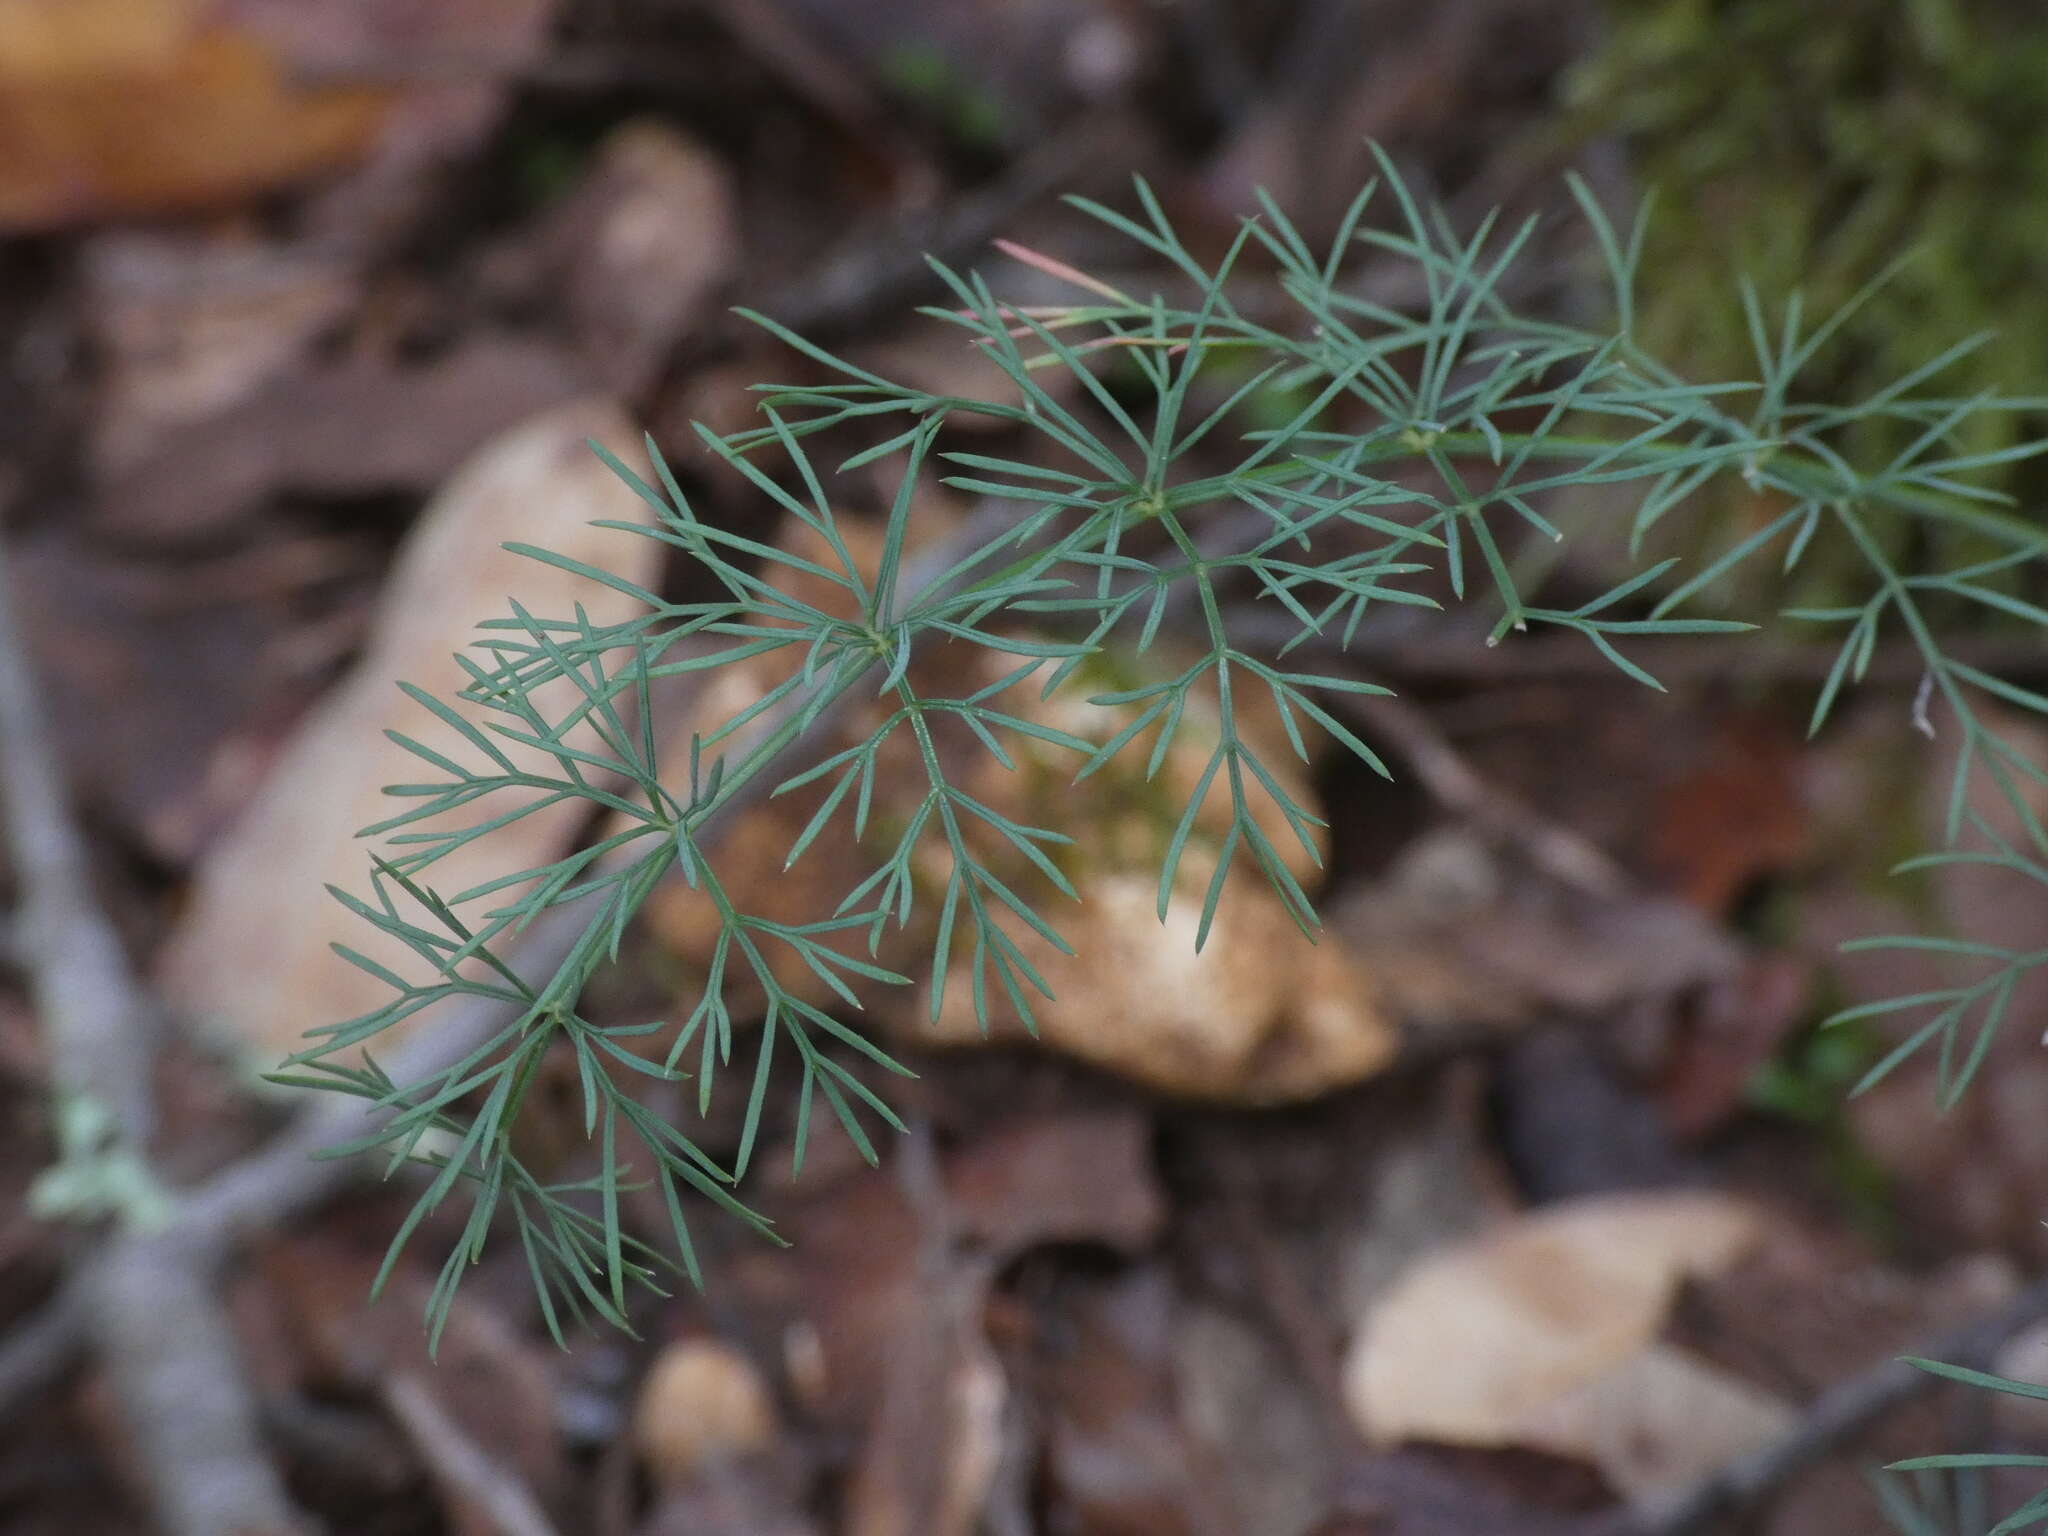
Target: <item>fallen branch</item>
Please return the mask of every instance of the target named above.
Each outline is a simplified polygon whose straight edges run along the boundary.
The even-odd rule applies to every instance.
[[[313,1528],[293,1507],[261,1439],[257,1404],[242,1373],[237,1340],[208,1270],[174,1230],[157,1234],[123,1234],[86,1256],[70,1283],[83,1309],[90,1346],[109,1382],[142,1474],[142,1490],[163,1529],[175,1536],[281,1536]]]
[[[0,550],[0,813],[21,900],[9,934],[9,956],[23,968],[43,1032],[54,1087],[59,1096],[96,1101],[111,1115],[115,1134],[138,1154],[146,1152],[153,1128],[151,1013],[130,972],[120,940],[92,893],[86,857],[62,787],[61,772],[10,598],[4,553]]]
[[[39,1320],[25,1354],[9,1360],[13,1368],[61,1366],[74,1352],[63,1335],[79,1329],[101,1364],[143,1473],[144,1495],[171,1536],[282,1533],[305,1529],[261,1443],[253,1400],[241,1373],[232,1330],[205,1275],[188,1260],[175,1231],[146,1232],[133,1178],[146,1167],[153,1124],[151,1004],[135,980],[118,937],[92,892],[84,849],[63,790],[60,770],[11,598],[4,547],[0,545],[0,800],[20,894],[21,957],[51,1066],[60,1135],[60,1170],[89,1194],[94,1175],[124,1196],[116,1205],[117,1232],[75,1264],[65,1300]],[[128,1183],[114,1184],[115,1169],[126,1167]]]

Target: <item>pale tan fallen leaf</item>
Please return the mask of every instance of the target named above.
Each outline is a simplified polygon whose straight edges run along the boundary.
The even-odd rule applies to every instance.
[[[1725,1271],[1761,1237],[1761,1215],[1744,1201],[1706,1191],[1600,1196],[1538,1210],[1492,1233],[1414,1264],[1374,1306],[1354,1340],[1345,1369],[1346,1400],[1358,1426],[1375,1445],[1417,1439],[1490,1447],[1524,1446],[1577,1457],[1596,1465],[1617,1489],[1639,1500],[1680,1485],[1785,1430],[1790,1410],[1769,1395],[1657,1341],[1672,1302],[1683,1280]]]
[[[2002,1346],[1989,1367],[1992,1374],[2035,1387],[2048,1388],[2048,1323],[2041,1323],[2017,1333]],[[2037,1437],[2048,1432],[2048,1400],[2001,1392],[1987,1400],[2001,1427],[2010,1433]]]
[[[828,917],[869,868],[842,818],[817,841],[794,871],[785,867],[788,853],[815,809],[824,785],[812,792],[775,796],[749,809],[721,834],[713,858],[727,896],[739,912],[798,925]],[[726,665],[704,676],[699,688],[673,717],[661,719],[657,759],[667,783],[686,782],[693,736],[710,733],[751,706],[787,675],[789,658],[770,654]],[[677,877],[656,888],[644,909],[644,919],[659,941],[700,975],[709,963],[718,937],[720,916],[710,895]],[[800,570],[778,570],[777,586],[792,598],[837,616],[852,616],[851,598],[842,587]],[[820,1004],[832,996],[785,946],[773,946],[764,952],[781,985]],[[838,528],[855,563],[871,575],[881,555],[881,538],[871,527],[847,518]],[[884,751],[881,783],[908,787],[916,771],[915,748],[900,740]],[[816,532],[801,527],[783,537],[786,548],[836,571],[840,562]],[[878,724],[883,712],[878,703],[855,708],[830,749],[858,740]],[[736,757],[763,733],[765,716],[736,732],[723,749]],[[739,971],[732,990],[736,1003],[751,979]]]
[[[1792,1431],[1800,1415],[1783,1399],[1670,1345],[1653,1344],[1609,1371],[1533,1409],[1518,1443],[1579,1458],[1595,1465],[1618,1494],[1641,1507],[1684,1490],[1726,1464]]]
[[[640,520],[644,506],[588,449],[588,437],[627,451],[633,428],[614,404],[586,400],[543,414],[495,440],[454,477],[423,514],[389,582],[371,643],[350,676],[310,712],[240,821],[217,842],[196,876],[190,905],[164,952],[160,976],[173,1004],[269,1064],[299,1046],[303,1031],[375,1009],[390,997],[388,986],[332,955],[329,941],[345,942],[406,975],[418,971],[418,961],[330,898],[325,883],[362,891],[369,857],[355,833],[393,813],[382,786],[433,779],[433,771],[382,734],[396,728],[461,761],[474,755],[452,731],[398,691],[401,679],[448,698],[467,681],[452,655],[473,643],[476,624],[505,614],[510,596],[541,617],[568,615],[579,602],[598,626],[632,617],[633,601],[615,589],[504,550],[505,541],[529,542],[644,583],[654,579],[661,546],[631,533],[590,527],[594,519]],[[560,856],[586,812],[571,799],[534,813],[448,855],[424,877],[445,896]],[[471,806],[452,825],[466,825],[494,812]],[[537,694],[542,711],[563,706],[561,694]]]
[[[1303,935],[1247,856],[1238,859],[1202,952],[1194,942],[1216,851],[1233,822],[1226,776],[1214,775],[1197,815],[1166,922],[1157,916],[1157,874],[1183,808],[1201,783],[1221,729],[1213,699],[1196,690],[1156,775],[1146,776],[1147,738],[1079,784],[1075,753],[1014,733],[1006,743],[1013,769],[965,738],[940,753],[953,782],[1009,819],[1072,838],[1058,857],[1082,900],[1071,902],[992,836],[975,847],[1012,889],[1027,892],[1077,952],[1066,956],[1016,922],[1012,934],[1055,996],[1031,998],[1039,1042],[1169,1093],[1250,1104],[1299,1100],[1358,1081],[1380,1070],[1398,1050],[1398,1031],[1370,976],[1340,942]],[[728,897],[739,910],[790,924],[824,920],[869,873],[890,826],[905,822],[928,787],[912,741],[899,731],[879,753],[870,845],[854,842],[849,814],[837,817],[790,869],[784,859],[832,785],[824,780],[751,809],[721,839],[715,860]],[[995,707],[1098,744],[1129,722],[1129,709],[1088,704],[1088,696],[1144,680],[1112,658],[1045,701],[1029,682],[1002,693]],[[967,1047],[1029,1038],[1031,1033],[991,982],[989,1030],[979,1027],[961,958],[936,1021],[926,993],[886,1019],[899,1036],[920,1044]],[[688,739],[743,710],[785,675],[789,660],[770,656],[719,670],[681,718],[665,725],[666,763],[688,762]],[[649,902],[648,917],[664,943],[701,975],[715,947],[719,916],[707,895],[672,880]],[[1314,788],[1263,693],[1242,692],[1234,714],[1239,734],[1297,803],[1313,807]],[[913,664],[910,678],[922,697],[965,697],[1000,679],[1015,662],[978,648],[951,646]],[[1304,849],[1278,808],[1254,788],[1251,814],[1290,871],[1311,890],[1325,846]],[[927,902],[909,929],[885,932],[879,962],[913,976],[927,970],[938,902]],[[795,958],[771,952],[780,984],[824,1006],[835,1001]],[[820,580],[795,575],[784,585],[827,612],[844,612],[848,595]],[[875,529],[848,518],[840,526],[854,561],[872,570],[881,546]],[[950,854],[931,838],[914,855],[927,886],[938,890],[950,874]],[[881,703],[857,709],[832,744],[833,751],[864,738],[885,714]],[[795,553],[835,563],[814,531],[786,535]]]

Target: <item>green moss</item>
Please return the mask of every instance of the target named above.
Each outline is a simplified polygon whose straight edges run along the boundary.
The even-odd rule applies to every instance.
[[[1897,1213],[1890,1176],[1857,1138],[1845,1105],[1851,1089],[1883,1055],[1888,1045],[1877,1030],[1861,1022],[1826,1028],[1811,1026],[1794,1036],[1748,1082],[1745,1097],[1752,1110],[1801,1125],[1813,1132],[1820,1146],[1828,1176],[1850,1220],[1871,1240],[1887,1247],[1899,1237]]]
[[[1567,98],[1576,132],[1620,135],[1640,180],[1661,195],[1644,262],[1643,340],[1691,370],[1714,376],[1754,367],[1740,308],[1727,301],[1735,274],[1747,273],[1765,296],[1803,292],[1808,316],[1830,313],[1902,253],[1916,253],[1903,272],[1850,324],[1809,383],[1834,398],[1870,392],[1922,365],[1961,337],[1992,327],[1999,335],[1944,376],[1942,393],[2038,392],[2048,380],[2048,158],[2048,10],[2026,0],[1847,0],[1823,7],[1797,0],[1641,0],[1613,5],[1609,42],[1568,78]],[[2028,424],[2011,416],[1973,423],[1973,450],[2019,442]],[[1900,428],[1870,422],[1867,435],[1899,437]]]

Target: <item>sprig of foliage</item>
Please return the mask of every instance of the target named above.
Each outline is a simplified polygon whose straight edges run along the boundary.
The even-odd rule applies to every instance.
[[[1980,1510],[1985,1499],[1976,1485],[1984,1473],[1998,1468],[2048,1469],[2048,1456],[2013,1453],[1955,1453],[1912,1458],[1892,1464],[1888,1470],[1894,1473],[1909,1472],[1920,1475],[1951,1473],[1960,1488],[1972,1496]],[[1972,1387],[2030,1400],[2048,1399],[2048,1388],[1942,1362],[1909,1357],[1909,1363],[1939,1377]],[[1958,1530],[1984,1531],[1984,1536],[2006,1536],[2029,1529],[2048,1527],[2048,1489],[2029,1498],[1985,1531],[1981,1517],[1966,1522],[1958,1518]],[[1913,1530],[1895,1513],[1897,1505],[1888,1499],[1887,1510],[1904,1530]]]
[[[1850,406],[1802,404],[1796,381],[1852,311],[1807,328],[1796,298],[1774,323],[1747,292],[1757,378],[1695,383],[1645,351],[1632,332],[1644,223],[1622,232],[1572,183],[1611,285],[1615,326],[1596,333],[1522,312],[1515,273],[1536,226],[1458,234],[1418,202],[1386,160],[1322,252],[1269,203],[1212,267],[1186,247],[1142,182],[1134,215],[1075,201],[1166,268],[1173,291],[1139,297],[1021,246],[1012,255],[1077,291],[1075,302],[1035,308],[1001,301],[979,275],[933,266],[954,303],[926,311],[994,370],[986,397],[944,395],[889,380],[753,314],[815,371],[809,380],[761,387],[761,425],[701,441],[804,536],[774,545],[701,518],[651,441],[651,480],[598,449],[653,512],[652,524],[617,524],[681,550],[714,595],[680,602],[540,549],[524,552],[625,592],[642,612],[612,626],[514,609],[482,634],[459,700],[413,695],[466,743],[462,759],[401,738],[436,777],[401,787],[367,897],[336,895],[419,962],[410,978],[345,949],[393,990],[382,1009],[319,1031],[285,1078],[363,1096],[385,1115],[356,1146],[425,1166],[428,1179],[392,1251],[458,1192],[470,1214],[431,1303],[435,1322],[500,1219],[516,1229],[550,1321],[585,1309],[623,1326],[627,1285],[695,1269],[688,1217],[699,1202],[768,1228],[734,1193],[756,1145],[778,1050],[798,1060],[797,1158],[818,1099],[869,1157],[872,1122],[896,1123],[873,1083],[904,1068],[851,1022],[869,989],[907,981],[877,961],[885,935],[927,933],[930,1007],[963,988],[979,1020],[1048,993],[1026,941],[1066,948],[1053,910],[1072,896],[1056,829],[1021,824],[967,790],[959,753],[1064,752],[1077,780],[1124,762],[1155,778],[1195,708],[1220,729],[1163,846],[1157,908],[1168,912],[1190,847],[1203,844],[1202,942],[1231,875],[1265,880],[1304,930],[1316,924],[1314,900],[1282,850],[1288,836],[1315,858],[1319,823],[1238,721],[1261,695],[1303,761],[1326,739],[1386,772],[1344,716],[1347,696],[1383,691],[1343,657],[1386,608],[1468,604],[1492,618],[1490,644],[1541,625],[1576,632],[1633,679],[1659,685],[1625,650],[1638,636],[1713,635],[1752,625],[1688,609],[1767,556],[1788,571],[1824,543],[1852,553],[1869,575],[1857,605],[1792,617],[1842,630],[1841,655],[1813,711],[1817,730],[1889,630],[1911,637],[1961,744],[1951,831],[1967,826],[1963,788],[1980,769],[2020,808],[2032,768],[1979,704],[2048,710],[2048,700],[1967,666],[1939,642],[1942,615],[1973,603],[2048,625],[2023,590],[2043,540],[1972,478],[2041,444],[1976,454],[1954,445],[1967,423],[2019,403],[1925,395],[1945,357]],[[1520,571],[1521,544],[1560,540],[1555,509],[1594,488],[1630,490],[1637,542],[1709,484],[1733,478],[1764,508],[1760,525],[1694,574],[1663,561],[1564,599]],[[599,1027],[577,1002],[654,886],[674,873],[707,896],[718,927],[703,985],[660,1059],[634,1048],[663,1026]],[[714,826],[763,790],[820,797],[787,857],[798,862],[828,828],[846,828],[873,861],[831,919],[795,926],[741,911],[718,874]],[[438,859],[542,806],[566,800],[603,812],[612,831],[555,862],[449,895],[427,884]],[[546,1185],[517,1156],[512,1133],[544,1055],[573,1055],[600,1173],[572,1188]],[[464,997],[496,1000],[514,1015],[492,1039],[444,1071],[397,1084],[364,1051],[389,1027]],[[696,1109],[707,1112],[750,1019],[759,1019],[736,1159],[725,1167],[635,1096],[637,1080],[694,1078]],[[653,688],[743,665],[775,680],[692,741],[687,764],[656,763]],[[1901,572],[1887,555],[1897,527],[1959,527],[1999,545],[1999,558],[1936,574]],[[900,475],[871,568],[832,494],[851,472],[888,462]],[[934,543],[915,526],[919,487],[933,479],[1001,514],[985,535]],[[1026,686],[1120,712],[1117,730],[1099,744],[1050,725],[1012,702]],[[517,939],[542,912],[567,906],[583,925],[566,958],[542,977],[522,972]],[[1912,424],[1917,440],[1887,465],[1857,468],[1837,443],[1874,415]],[[659,1187],[675,1230],[660,1247],[625,1231],[618,1196],[632,1176]],[[1406,265],[1427,293],[1413,314],[1362,297],[1352,280],[1361,263]],[[949,647],[997,657],[997,680],[949,694],[918,663]],[[858,741],[793,766],[786,755],[873,698],[883,710]],[[877,780],[909,761],[920,788],[894,825],[876,817]],[[965,417],[1005,425],[1025,446],[1006,456],[953,429]],[[1139,686],[1094,693],[1106,654],[1154,671]],[[1146,659],[1170,629],[1194,650],[1170,667]],[[1911,938],[2021,967],[2043,958]],[[1948,1042],[1962,1011],[1946,1008],[1918,1039]],[[809,1003],[785,976],[804,975],[837,1005]],[[825,442],[854,448],[833,470],[813,457]],[[1197,813],[1218,796],[1229,812],[1216,832]]]

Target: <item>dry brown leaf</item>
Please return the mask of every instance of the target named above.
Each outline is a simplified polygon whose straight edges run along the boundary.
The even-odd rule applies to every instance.
[[[632,1527],[635,1536],[820,1536],[821,1527],[806,1510],[808,1487],[787,1456],[768,1456],[720,1470],[656,1499],[644,1518]],[[624,1531],[624,1524],[600,1524],[595,1529]]]
[[[290,387],[311,342],[335,330],[359,299],[365,273],[415,232],[434,201],[445,196],[445,170],[477,149],[502,114],[507,79],[539,54],[552,19],[555,0],[354,0],[348,5],[310,5],[301,0],[204,0],[205,21],[265,52],[282,79],[330,81],[363,77],[406,81],[379,110],[366,159],[296,202],[283,229],[253,217],[168,228],[116,227],[90,235],[81,249],[82,304],[100,365],[91,425],[95,469],[107,480],[135,473],[180,429],[249,402],[267,404],[256,392],[274,380]],[[70,72],[115,95],[125,77],[171,55],[201,22],[199,5],[148,0],[0,0],[18,16],[60,17],[61,59],[0,24],[0,56],[14,43],[17,62],[37,54],[39,76]],[[0,136],[10,120],[7,61],[0,57]],[[418,60],[462,59],[460,71],[417,70]],[[153,136],[135,150],[159,155]],[[190,472],[188,465],[162,467],[165,474]]]
[[[220,16],[267,44],[294,80],[397,82],[370,153],[347,171],[312,188],[298,209],[297,237],[363,263],[405,244],[446,199],[450,175],[461,175],[503,120],[518,80],[545,59],[559,0],[352,0],[347,4],[309,4],[304,0],[211,0]]]
[[[1486,1236],[1413,1265],[1367,1315],[1345,1366],[1348,1405],[1360,1429],[1377,1445],[1418,1439],[1477,1446],[1520,1446],[1577,1457],[1594,1463],[1615,1487],[1640,1500],[1681,1484],[1784,1430],[1789,1409],[1759,1390],[1657,1341],[1679,1286],[1688,1276],[1717,1273],[1734,1263],[1762,1234],[1754,1207],[1720,1193],[1688,1192],[1602,1196],[1537,1210]]]
[[[719,159],[663,122],[644,120],[626,124],[604,141],[584,182],[550,213],[540,237],[550,264],[560,269],[567,317],[583,360],[607,386],[631,394],[643,388],[684,331],[698,321],[738,258],[740,234],[731,180]]]
[[[360,88],[296,87],[268,45],[247,31],[215,22],[195,0],[0,0],[0,227],[29,230],[113,215],[158,213],[228,202],[344,164],[366,152],[379,128],[387,94]]]
[[[212,538],[256,509],[264,498],[286,492],[341,497],[420,492],[436,485],[492,436],[559,402],[587,392],[568,359],[552,346],[485,333],[418,367],[380,359],[355,358],[309,368],[277,379],[248,403],[184,428],[106,487],[97,523],[111,533],[166,544]]]
[[[1751,1084],[1793,1034],[1810,1018],[1814,966],[1789,954],[1764,954],[1753,958],[1731,982],[1705,987],[1689,1017],[1683,1019],[1661,1068],[1655,1092],[1667,1124],[1681,1137],[1699,1137],[1719,1127],[1749,1107]]]
[[[1648,856],[1660,884],[1708,912],[1725,917],[1756,882],[1793,868],[1808,854],[1811,838],[1809,816],[1799,782],[1805,743],[1781,721],[1757,712],[1714,721],[1714,732],[1691,771],[1665,787],[1650,836]]]
[[[1472,827],[1454,823],[1425,833],[1405,848],[1384,878],[1350,893],[1327,912],[1327,923],[1367,965],[1402,1019],[1420,1030],[1467,1027],[1476,1022],[1513,1026],[1550,1012],[1592,1017],[1667,1011],[1674,1000],[1735,981],[1744,961],[1742,946],[1696,909],[1670,898],[1598,895],[1567,886]]]
[[[1145,1264],[1108,1279],[1074,1281],[1060,1294],[1058,1306],[1039,1312],[1028,1368],[1037,1386],[1045,1446],[1040,1480],[1048,1528],[1106,1536],[1128,1533],[1162,1536],[1219,1536],[1248,1529],[1232,1505],[1224,1478],[1207,1456],[1177,1398],[1173,1356],[1180,1325],[1180,1301],[1164,1267]]]
[[[447,698],[466,682],[452,655],[472,642],[477,622],[504,614],[509,595],[544,617],[568,613],[580,602],[599,626],[631,617],[632,601],[614,589],[506,551],[501,543],[523,540],[643,582],[653,580],[660,545],[621,531],[592,528],[593,519],[642,519],[644,505],[588,450],[587,437],[625,451],[633,429],[614,404],[587,400],[546,413],[494,441],[454,478],[423,514],[391,578],[369,648],[347,680],[316,708],[281,754],[260,793],[198,871],[189,908],[166,948],[160,972],[168,996],[191,1017],[216,1028],[267,1063],[297,1047],[303,1030],[381,1007],[390,989],[329,953],[329,941],[343,940],[406,975],[418,962],[333,901],[324,884],[362,889],[367,856],[355,833],[392,813],[381,786],[432,777],[418,760],[382,735],[395,728],[461,760],[470,754],[456,735],[396,689],[402,679]],[[559,856],[585,813],[579,803],[565,800],[450,854],[426,878],[446,895]],[[493,814],[471,806],[458,826]]]
[[[1341,1471],[1336,1492],[1340,1514],[1312,1530],[1311,1536],[1603,1536],[1612,1523],[1586,1512],[1608,1508],[1613,1499],[1596,1476],[1579,1464],[1530,1452],[1453,1452],[1441,1447],[1405,1447],[1398,1450],[1351,1458]]]
[[[175,565],[121,560],[71,526],[55,526],[12,552],[25,616],[46,684],[52,721],[80,797],[172,866],[187,866],[209,838],[240,811],[271,739],[288,726],[304,695],[302,607],[293,600],[306,581],[347,579],[349,557],[315,540],[263,544],[220,562]]]
[[[929,1307],[920,1293],[918,1267],[922,1233],[918,1219],[893,1174],[865,1167],[828,1186],[813,1186],[807,1169],[804,1198],[791,1209],[776,1211],[778,1230],[791,1241],[786,1252],[756,1246],[736,1254],[721,1284],[743,1306],[755,1309],[750,1321],[764,1336],[781,1337],[792,1399],[812,1423],[853,1440],[873,1423],[889,1374],[894,1340],[919,1327]]]
[[[1300,1533],[1320,1531],[1319,1518],[1329,1507],[1331,1486],[1341,1462],[1339,1444],[1349,1439],[1326,1413],[1295,1358],[1273,1338],[1274,1331],[1221,1306],[1187,1298],[1176,1321],[1172,1346],[1173,1382],[1182,1420],[1219,1472],[1244,1529],[1257,1532]]]
[[[633,1418],[633,1439],[641,1459],[656,1484],[665,1491],[689,1483],[715,1464],[733,1461],[767,1449],[776,1435],[776,1414],[768,1389],[751,1360],[734,1348],[716,1340],[699,1338],[676,1341],[662,1349],[643,1382]]]
[[[990,1277],[1001,1259],[956,1245],[949,1236],[951,1198],[913,1201],[895,1172],[858,1165],[846,1177],[820,1187],[807,1166],[800,1203],[776,1216],[793,1247],[782,1254],[756,1248],[743,1251],[716,1285],[746,1310],[755,1336],[780,1336],[793,1399],[811,1423],[851,1449],[837,1529],[849,1533],[931,1532],[934,1536],[971,1531],[992,1473],[991,1453],[1009,1389],[982,1336],[980,1322]]]
[[[786,1254],[748,1249],[715,1285],[745,1306],[753,1335],[783,1338],[791,1396],[815,1426],[858,1446],[848,1472],[841,1514],[844,1531],[957,1533],[972,1530],[995,1471],[1014,1386],[984,1337],[990,1280],[1027,1248],[1047,1243],[1092,1242],[1128,1250],[1150,1241],[1162,1220],[1163,1198],[1151,1165],[1144,1117],[1105,1110],[1007,1117],[973,1132],[939,1170],[940,1181],[913,1200],[904,1177],[860,1164],[834,1183],[818,1186],[815,1166],[807,1167],[798,1204],[776,1216],[793,1246]]]
[[[974,1536],[1002,1454],[1002,1423],[1010,1396],[1010,1385],[981,1328],[990,1272],[987,1266],[929,1252],[918,1256],[917,1302],[886,1341],[887,1359],[879,1398],[847,1480],[841,1526],[844,1536],[889,1536],[912,1530],[934,1536]]]
[[[1134,1109],[1019,1116],[1000,1123],[962,1149],[948,1169],[948,1191],[966,1231],[1005,1260],[1035,1245],[1053,1242],[1097,1242],[1128,1252],[1138,1251],[1159,1234],[1166,1221],[1165,1198],[1153,1170],[1150,1120]]]
[[[80,245],[81,307],[99,363],[92,429],[94,469],[104,479],[130,472],[192,424],[241,403],[291,364],[314,337],[337,321],[356,297],[356,275],[330,251],[266,242],[245,228],[117,229],[94,233]]]

